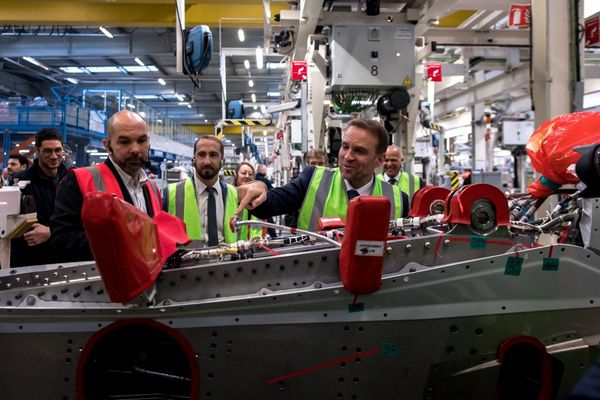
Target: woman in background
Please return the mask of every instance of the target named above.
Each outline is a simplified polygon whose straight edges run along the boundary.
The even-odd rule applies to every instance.
[[[248,183],[254,180],[255,172],[254,167],[250,163],[243,161],[237,166],[236,171],[234,182],[234,186],[240,186]]]

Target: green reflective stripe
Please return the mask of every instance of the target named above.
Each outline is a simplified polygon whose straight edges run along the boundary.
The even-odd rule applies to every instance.
[[[203,240],[203,231],[199,213],[194,182],[192,179],[186,179],[184,182],[179,184],[183,187],[183,192],[180,191],[181,189],[177,191],[176,202],[183,201],[183,219],[186,225],[188,236],[193,240]]]
[[[101,192],[106,192],[107,190],[106,186],[101,174],[100,170],[94,166],[90,166],[92,167],[87,167],[88,171],[91,173],[94,184],[96,191]]]
[[[232,231],[231,227],[229,222],[231,218],[235,217],[235,212],[237,208],[238,204],[238,199],[237,190],[234,186],[227,184],[227,196],[225,208],[224,212],[223,231],[224,241],[229,244],[237,242],[238,236],[241,238],[247,238],[247,226],[243,226],[237,233]]]
[[[175,215],[183,220],[184,216],[184,210],[185,190],[185,186],[184,182],[174,184],[174,192],[176,197],[172,200],[175,208]]]
[[[297,227],[304,230],[308,229],[315,201],[316,194],[322,178],[324,174],[325,169],[321,167],[316,167],[310,181],[307,192],[303,201],[298,218]]]

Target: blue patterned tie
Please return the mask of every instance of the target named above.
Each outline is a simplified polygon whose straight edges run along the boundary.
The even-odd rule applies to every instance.
[[[207,187],[206,190],[208,195],[207,202],[207,214],[208,246],[216,246],[218,243],[217,218],[216,204],[215,195],[216,189],[212,187]]]
[[[352,200],[354,198],[359,196],[359,192],[357,190],[353,189],[347,191],[348,200]]]
[[[394,178],[390,178],[388,181],[388,183],[391,185],[393,185],[398,181]]]

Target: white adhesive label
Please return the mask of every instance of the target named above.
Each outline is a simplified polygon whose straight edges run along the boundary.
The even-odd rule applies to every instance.
[[[355,255],[366,256],[383,256],[384,248],[384,241],[362,241],[360,240],[356,242]]]

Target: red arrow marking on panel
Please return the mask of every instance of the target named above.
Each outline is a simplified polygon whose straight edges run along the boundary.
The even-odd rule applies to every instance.
[[[378,347],[367,351],[358,353],[348,357],[342,358],[335,360],[322,363],[316,365],[305,369],[300,370],[265,381],[266,384],[271,384],[275,383],[309,373],[322,369],[334,366],[342,362],[346,362],[351,361],[358,358],[364,358],[378,353],[382,350]]]

